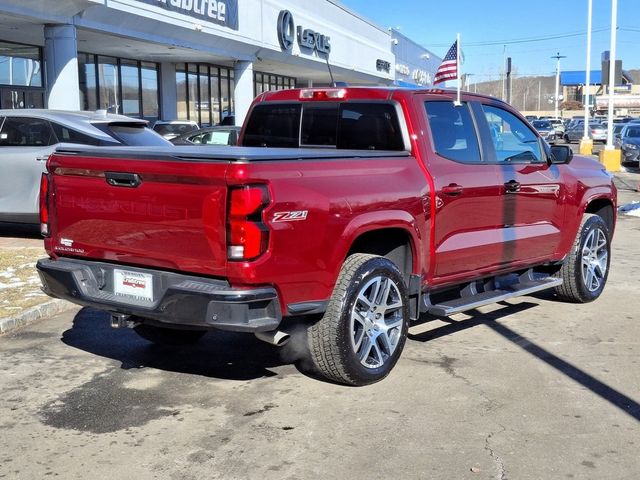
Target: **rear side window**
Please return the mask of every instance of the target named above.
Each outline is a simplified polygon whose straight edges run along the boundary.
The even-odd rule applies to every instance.
[[[481,161],[480,151],[473,121],[466,102],[456,107],[452,101],[427,101],[425,104],[434,146],[436,153],[446,158],[464,163],[477,163]]]
[[[97,123],[93,126],[103,131],[123,144],[129,146],[170,146],[172,144],[153,131],[142,125],[110,124]]]
[[[253,110],[248,121],[243,141],[244,146],[272,147],[291,148],[297,148],[299,141],[300,120],[301,104],[288,105],[273,104],[257,105]]]
[[[306,104],[266,104],[256,106],[250,116],[243,141],[243,146],[308,147],[322,147],[344,149],[371,150],[404,150],[404,142],[397,114],[393,105],[382,103],[360,103],[310,102]]]
[[[338,134],[337,148],[344,149],[371,150],[390,150],[395,151],[404,149],[404,143],[395,108],[389,104],[346,103],[341,104],[338,128]]]
[[[52,145],[56,142],[55,137],[48,121],[41,119],[21,117],[7,117],[4,122],[0,134],[0,146],[24,146],[39,147]]]
[[[90,145],[102,145],[103,142],[99,139],[92,137],[88,135],[69,128],[52,121],[51,125],[59,142],[79,144]]]

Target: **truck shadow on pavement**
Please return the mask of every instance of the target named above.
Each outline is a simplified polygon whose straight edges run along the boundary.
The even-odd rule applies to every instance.
[[[488,313],[473,311],[465,312],[472,317],[458,322],[447,317],[437,317],[448,324],[416,335],[409,335],[409,339],[421,342],[425,342],[454,334],[479,325],[484,325],[507,340],[587,389],[634,419],[640,422],[640,404],[631,398],[612,388],[583,370],[548,351],[527,338],[499,322],[501,318],[538,306],[535,302],[523,302],[514,305],[507,302],[498,302],[504,308]],[[551,298],[546,294],[542,292],[536,297],[541,298]]]
[[[97,355],[119,361],[122,369],[132,369],[148,367],[172,372],[189,374],[221,379],[236,380],[249,380],[266,377],[281,376],[287,372],[274,373],[271,368],[294,364],[296,358],[287,359],[287,351],[283,352],[249,334],[218,331],[211,331],[195,344],[182,347],[167,347],[153,344],[141,338],[131,329],[111,329],[107,313],[89,308],[82,308],[75,317],[71,328],[62,333],[62,341],[67,345]]]
[[[39,225],[11,223],[0,222],[0,238],[27,238],[31,239],[42,240],[42,238]]]

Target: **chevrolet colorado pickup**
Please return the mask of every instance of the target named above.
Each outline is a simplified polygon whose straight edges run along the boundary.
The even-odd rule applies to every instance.
[[[495,98],[465,93],[460,103],[446,90],[375,88],[300,89],[263,93],[254,100],[236,147],[127,148],[61,147],[50,158],[41,185],[41,228],[49,258],[37,262],[44,290],[49,295],[110,312],[112,326],[130,326],[151,342],[188,344],[213,329],[249,332],[278,346],[287,341],[287,325],[305,324],[308,352],[318,372],[331,381],[354,385],[370,384],[384,378],[396,364],[405,343],[410,322],[422,315],[446,316],[519,295],[555,288],[557,299],[589,303],[602,293],[609,271],[611,241],[616,219],[616,190],[609,175],[597,161],[573,155],[567,146],[550,147],[517,111]]]

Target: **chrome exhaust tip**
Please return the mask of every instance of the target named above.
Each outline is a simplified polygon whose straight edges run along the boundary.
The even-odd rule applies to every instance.
[[[255,332],[254,335],[259,339],[267,343],[280,347],[284,346],[290,340],[290,336],[288,333],[278,330],[272,330],[274,331],[260,332]]]

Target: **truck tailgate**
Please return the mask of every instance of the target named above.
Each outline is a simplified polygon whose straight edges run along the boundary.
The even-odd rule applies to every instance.
[[[225,176],[229,161],[220,159],[212,160],[188,160],[139,156],[135,158],[102,158],[98,156],[58,153],[51,156],[48,166],[50,178],[51,237],[44,242],[48,252],[54,256],[86,258],[223,277],[226,267],[226,234],[225,213],[227,198]]]

